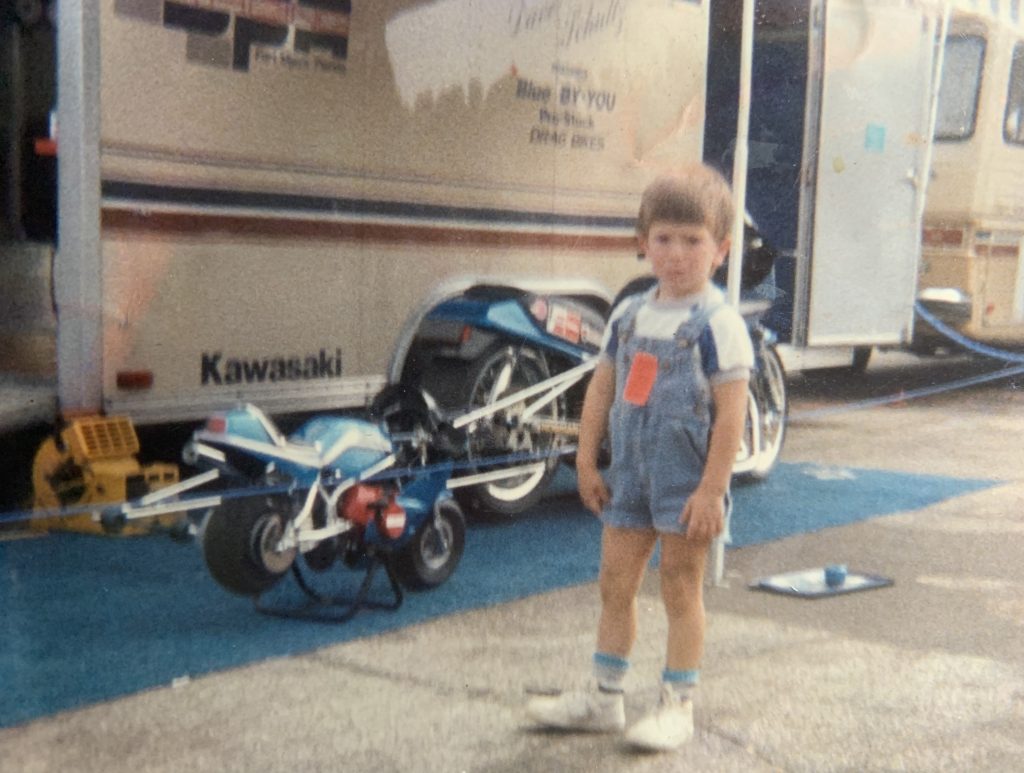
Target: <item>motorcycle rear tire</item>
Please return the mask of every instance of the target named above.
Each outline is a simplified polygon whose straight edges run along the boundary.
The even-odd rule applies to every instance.
[[[211,511],[202,530],[202,544],[204,559],[211,576],[222,587],[235,594],[250,597],[258,596],[275,585],[288,570],[295,559],[296,550],[279,553],[270,552],[269,546],[280,534],[287,522],[285,504],[280,500],[268,497],[227,499]]]
[[[503,344],[489,350],[472,362],[465,377],[463,404],[472,409],[493,403],[496,399],[533,385],[549,378],[551,374],[545,358],[542,353],[532,348]],[[455,494],[465,506],[475,511],[511,516],[520,513],[538,502],[558,468],[558,458],[547,459],[540,471],[515,478],[458,489]],[[541,453],[554,449],[554,439],[539,433],[531,433],[525,429],[509,430],[509,439],[504,448],[495,448],[491,454],[475,454],[470,440],[469,457],[484,459],[488,455],[514,454],[526,451]],[[489,395],[506,364],[512,369],[506,387],[497,395]],[[547,417],[558,418],[560,411],[557,402],[545,409]],[[515,432],[529,433],[529,442],[511,440]]]

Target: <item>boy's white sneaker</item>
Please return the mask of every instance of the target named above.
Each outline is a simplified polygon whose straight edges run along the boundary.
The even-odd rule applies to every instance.
[[[642,749],[652,751],[670,751],[678,748],[690,740],[693,734],[693,709],[691,700],[682,700],[667,685],[663,685],[658,706],[649,714],[639,721],[628,730],[625,737],[628,743]]]
[[[540,696],[532,698],[527,704],[526,712],[533,721],[544,727],[591,732],[611,732],[622,731],[625,726],[624,697],[621,693],[605,693],[595,688],[589,690],[569,692],[554,696]]]

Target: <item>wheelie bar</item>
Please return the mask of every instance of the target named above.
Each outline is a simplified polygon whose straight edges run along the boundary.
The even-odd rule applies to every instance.
[[[561,373],[539,382],[527,388],[513,393],[495,402],[455,418],[451,423],[453,428],[458,429],[536,396],[541,395],[523,411],[522,419],[533,421],[531,417],[539,410],[572,387],[596,368],[598,361],[594,358]]]

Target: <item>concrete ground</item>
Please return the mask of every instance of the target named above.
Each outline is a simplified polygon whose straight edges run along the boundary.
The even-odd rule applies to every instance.
[[[618,737],[554,733],[531,728],[521,712],[527,691],[586,679],[598,605],[594,585],[574,587],[284,659],[268,660],[0,731],[0,771],[192,771],[733,771],[1018,771],[1024,767],[1024,390],[1007,381],[922,400],[801,421],[800,412],[982,372],[992,365],[953,360],[922,362],[903,354],[876,355],[866,375],[792,379],[793,417],[784,460],[998,480],[993,487],[926,508],[727,552],[725,586],[707,589],[707,651],[696,711],[696,737],[681,752],[663,755],[633,754]],[[814,601],[748,590],[747,584],[758,576],[838,562],[894,578],[894,587]],[[665,627],[654,576],[647,577],[640,598],[641,633],[628,683],[627,718],[640,714],[655,697]]]

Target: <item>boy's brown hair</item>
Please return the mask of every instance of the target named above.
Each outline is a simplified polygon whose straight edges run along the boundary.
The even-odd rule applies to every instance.
[[[636,229],[638,236],[645,237],[654,221],[664,221],[673,223],[705,225],[717,243],[730,236],[734,214],[732,195],[729,184],[719,172],[706,164],[698,164],[673,174],[662,175],[649,184],[642,195]]]

